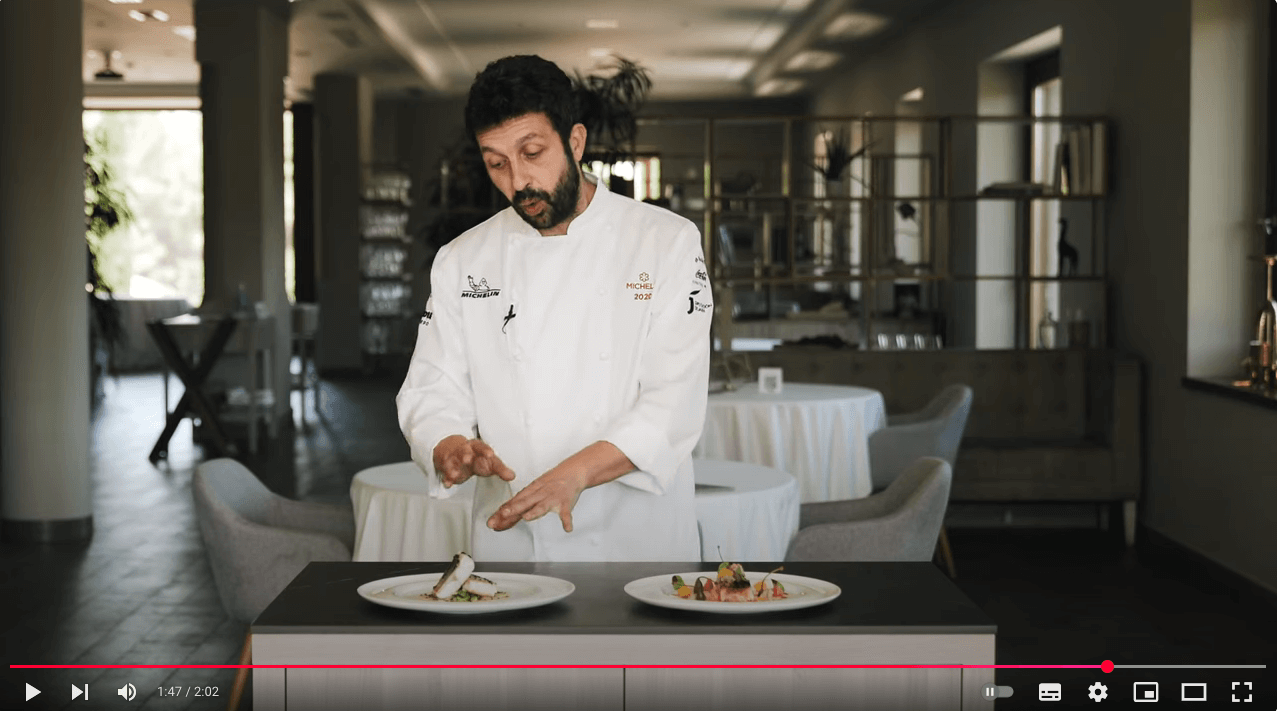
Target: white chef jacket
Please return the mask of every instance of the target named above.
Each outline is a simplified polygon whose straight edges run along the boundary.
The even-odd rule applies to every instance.
[[[477,477],[472,524],[472,555],[486,561],[699,561],[691,451],[701,435],[706,410],[712,297],[698,231],[693,223],[661,208],[611,193],[600,184],[586,210],[572,221],[565,236],[541,236],[509,207],[439,250],[432,269],[430,294],[408,375],[396,399],[401,428],[435,498],[450,496],[432,466],[436,443],[451,435],[480,436],[517,475],[509,484],[497,477]],[[498,507],[546,471],[600,439],[612,443],[637,467],[618,479],[583,491],[572,513],[574,531],[566,533],[556,513],[495,533],[485,523]]]

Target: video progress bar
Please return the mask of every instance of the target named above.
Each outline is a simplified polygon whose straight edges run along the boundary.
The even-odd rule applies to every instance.
[[[1145,665],[1115,664],[1114,669],[1266,669],[1268,665]]]

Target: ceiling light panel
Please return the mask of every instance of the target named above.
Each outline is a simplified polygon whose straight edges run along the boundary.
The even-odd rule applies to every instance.
[[[130,10],[128,13],[129,17],[139,22],[144,22],[148,19],[147,15],[137,10]]]
[[[794,79],[770,79],[757,87],[754,93],[758,96],[774,96],[791,94],[800,90],[806,84],[803,81]]]
[[[161,22],[165,22],[169,21],[170,17],[167,13],[161,10],[153,10],[148,13],[150,17],[156,20]]]
[[[590,19],[585,22],[588,29],[619,29],[619,21],[615,19]]]
[[[830,38],[845,39],[854,39],[866,37],[881,31],[890,23],[887,18],[869,13],[857,12],[846,12],[835,18],[825,29],[825,36]]]
[[[823,70],[836,64],[841,57],[838,53],[816,50],[804,50],[793,55],[784,65],[786,70],[796,72]]]
[[[176,26],[171,29],[173,33],[190,41],[195,41],[196,37],[196,30],[195,26],[185,25],[183,26]]]

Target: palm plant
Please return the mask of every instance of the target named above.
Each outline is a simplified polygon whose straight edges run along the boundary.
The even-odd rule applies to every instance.
[[[825,132],[825,155],[823,163],[814,162],[808,164],[816,171],[828,182],[841,181],[846,170],[855,160],[865,155],[873,143],[869,143],[856,150],[852,151],[850,132],[845,126],[835,132],[829,131]],[[852,176],[858,182],[864,182]]]
[[[576,95],[578,121],[587,128],[587,154],[606,163],[613,163],[631,154],[637,133],[637,115],[652,87],[651,73],[636,62],[614,55],[613,64],[606,68],[613,71],[607,76],[594,75],[582,76],[578,70],[573,82]]]

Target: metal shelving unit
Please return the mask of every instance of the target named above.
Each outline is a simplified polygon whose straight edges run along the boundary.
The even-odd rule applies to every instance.
[[[662,155],[662,176],[683,189],[680,213],[702,224],[705,251],[719,289],[732,295],[735,311],[753,299],[768,321],[777,322],[795,305],[811,316],[821,302],[843,301],[859,347],[871,347],[877,334],[889,330],[942,335],[949,345],[956,323],[971,332],[977,320],[1005,319],[1006,347],[1036,348],[1035,330],[1044,303],[1070,314],[1080,309],[1099,322],[1090,339],[1093,347],[1106,343],[1107,299],[1105,220],[1111,131],[1105,118],[1092,116],[765,116],[723,118],[653,117],[641,119],[637,149]],[[1029,183],[1029,142],[1045,140],[1056,153],[1053,174],[1068,173],[1058,181]],[[1066,221],[1077,270],[1061,272],[1055,255],[1060,218]],[[849,159],[836,181],[826,177],[835,138]],[[688,190],[699,185],[698,210],[687,209]],[[735,331],[759,330],[736,314]]]

